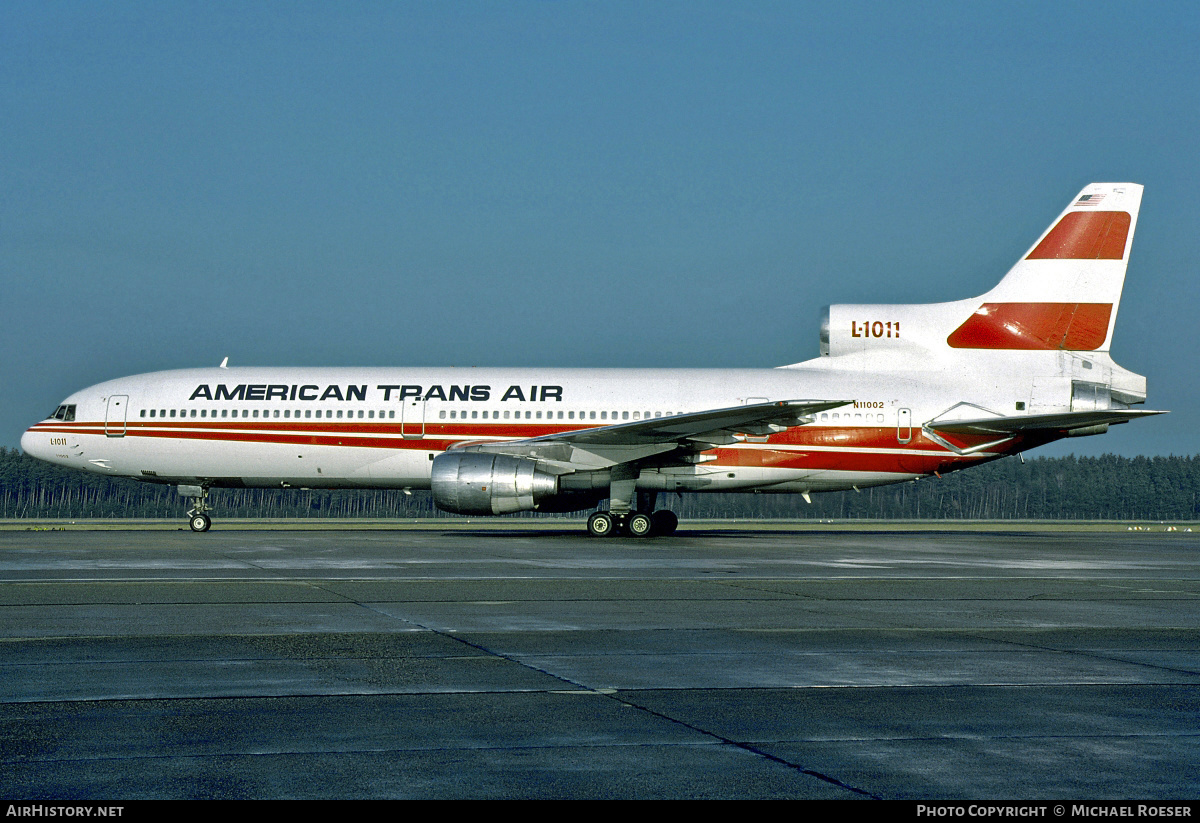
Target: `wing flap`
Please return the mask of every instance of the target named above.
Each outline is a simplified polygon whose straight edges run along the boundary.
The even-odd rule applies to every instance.
[[[736,434],[776,431],[811,422],[811,414],[853,403],[849,401],[794,400],[755,404],[683,414],[553,434],[531,439],[463,445],[466,449],[534,458],[554,464],[561,470],[592,469],[641,460],[681,449],[693,451],[734,442]]]

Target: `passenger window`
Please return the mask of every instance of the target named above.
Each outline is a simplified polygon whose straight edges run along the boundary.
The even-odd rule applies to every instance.
[[[146,417],[146,410],[144,409],[140,411],[140,417]],[[50,418],[53,419],[55,418]]]
[[[596,418],[596,412],[594,411],[589,412],[590,419],[595,420]]]
[[[622,419],[627,420],[630,418],[630,412],[626,411],[622,413]]]

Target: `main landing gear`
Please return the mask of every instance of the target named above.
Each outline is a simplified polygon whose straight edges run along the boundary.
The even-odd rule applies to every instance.
[[[635,537],[667,536],[675,533],[678,526],[678,517],[669,510],[654,511],[657,496],[656,492],[636,492],[636,478],[631,474],[614,477],[610,493],[610,511],[599,511],[591,515],[587,522],[588,533],[593,536],[602,537],[618,534]]]
[[[208,488],[201,486],[187,486],[181,485],[177,488],[181,496],[193,499],[193,507],[187,512],[191,531],[200,533],[206,532],[210,529],[212,521],[207,512],[211,510],[207,503]]]
[[[641,512],[633,512],[623,517],[608,511],[596,512],[589,517],[587,523],[588,534],[599,537],[612,536],[618,534],[635,537],[668,536],[676,532],[678,525],[678,517],[670,510],[659,510],[651,513]]]

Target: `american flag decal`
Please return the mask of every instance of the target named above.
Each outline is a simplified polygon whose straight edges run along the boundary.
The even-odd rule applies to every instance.
[[[1102,193],[1098,194],[1086,194],[1081,196],[1075,203],[1076,206],[1084,206],[1095,205],[1101,202],[1105,196],[1105,194]]]

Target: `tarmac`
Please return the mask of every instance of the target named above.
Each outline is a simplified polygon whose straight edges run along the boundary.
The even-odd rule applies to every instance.
[[[1078,532],[1037,529],[943,531],[719,528],[685,523],[671,539],[588,539],[572,525],[302,531],[245,529],[219,519],[211,531],[0,531],[0,795],[7,800],[185,798],[880,798],[917,800],[1196,799],[1200,783],[1200,534],[1161,530]]]

